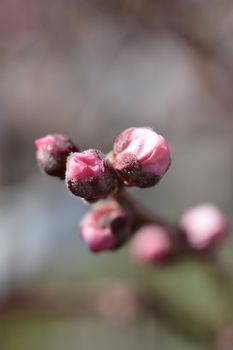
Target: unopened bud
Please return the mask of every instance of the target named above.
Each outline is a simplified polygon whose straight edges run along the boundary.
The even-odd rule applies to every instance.
[[[154,225],[146,225],[139,229],[135,234],[130,244],[130,253],[132,257],[136,262],[148,264],[152,264],[157,262],[164,261],[172,252],[170,236],[166,229],[160,226]]]
[[[104,202],[101,202],[93,206],[91,210],[85,215],[80,225],[80,233],[82,238],[86,244],[89,249],[93,252],[97,252],[116,249],[121,245],[128,239],[130,231],[129,225],[129,221],[126,213],[122,209],[119,205],[114,202],[108,201]]]
[[[34,141],[36,148],[36,156],[40,170],[44,172],[51,176],[60,177],[58,178],[64,179],[65,177],[66,164],[66,160],[68,156],[71,152],[75,152],[79,150],[73,143],[70,139],[63,135],[59,134],[55,134],[51,135],[48,135],[42,138],[40,138]]]
[[[211,204],[203,204],[192,208],[186,211],[182,216],[180,222],[180,226],[184,233],[188,242],[193,249],[202,250],[213,246],[226,236],[228,229],[228,224],[226,219],[223,215],[218,208]]]
[[[154,186],[161,178],[165,174],[169,167],[171,162],[169,147],[167,142],[164,137],[158,134],[149,128],[137,128],[133,127],[125,130],[118,135],[114,141],[112,157],[112,162],[120,177],[126,186],[149,187]]]
[[[117,190],[118,186],[118,180],[115,171],[110,163],[100,151],[91,149],[83,152],[77,152],[73,153],[69,156],[67,160],[66,179],[66,183],[71,192],[75,195],[85,199],[90,202],[94,202],[100,199],[104,198],[113,193]]]

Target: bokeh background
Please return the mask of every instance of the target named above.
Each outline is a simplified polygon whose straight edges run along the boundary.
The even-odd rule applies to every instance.
[[[168,265],[151,267],[137,266],[129,259],[127,247],[115,253],[92,255],[86,250],[78,235],[78,223],[88,207],[68,192],[62,182],[40,174],[35,161],[33,139],[55,132],[68,134],[81,148],[99,148],[106,152],[110,150],[114,136],[123,129],[132,126],[151,126],[170,141],[173,163],[168,173],[157,187],[147,190],[131,190],[132,195],[156,213],[175,223],[187,207],[203,202],[212,202],[218,205],[232,224],[233,163],[233,0],[107,0],[56,0],[0,0],[0,346],[1,350],[53,349],[104,350],[126,349],[191,350],[233,350],[233,240],[230,235],[219,251],[217,261],[210,262],[193,257]]]

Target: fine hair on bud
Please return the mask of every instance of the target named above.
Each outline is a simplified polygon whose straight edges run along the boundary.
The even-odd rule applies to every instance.
[[[102,199],[117,191],[118,187],[118,181],[116,173],[111,163],[107,160],[105,156],[101,151],[97,150],[90,149],[83,152],[77,152],[73,153],[69,156],[67,160],[66,177],[66,183],[68,188],[73,194],[82,198],[89,202],[94,202],[100,199]]]
[[[122,182],[127,186],[135,186],[143,188],[154,186],[164,175],[167,171],[171,163],[171,158],[168,144],[165,138],[149,128],[143,127],[139,128],[133,127],[122,131],[116,138],[113,145],[113,151],[111,155],[111,160]]]
[[[94,252],[98,252],[117,249],[119,247],[129,238],[130,232],[130,226],[129,219],[126,213],[117,203],[113,201],[108,200],[106,201],[101,201],[98,203],[93,205],[90,211],[85,215],[80,224],[80,234],[83,240],[90,251]]]
[[[71,152],[79,151],[78,147],[67,137],[61,134],[52,134],[35,140],[34,143],[36,147],[36,156],[39,167],[41,171],[51,176],[57,177],[61,179],[65,179],[66,163],[67,158]]]

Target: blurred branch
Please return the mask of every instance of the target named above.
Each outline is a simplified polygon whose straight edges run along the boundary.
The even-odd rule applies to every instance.
[[[146,317],[154,318],[168,328],[181,334],[186,337],[192,338],[197,341],[205,341],[209,342],[214,340],[215,334],[217,330],[212,322],[205,317],[201,317],[189,319],[190,316],[186,316],[172,307],[162,295],[152,288],[135,287],[124,282],[115,282],[110,285],[101,288],[97,287],[80,290],[75,293],[63,293],[59,294],[46,291],[36,291],[32,290],[26,291],[13,290],[0,305],[0,320],[6,317],[17,316],[52,319],[63,318],[80,318],[87,317],[99,319],[114,325],[121,325],[142,319],[146,314]],[[232,296],[232,288],[230,293]]]
[[[180,227],[176,225],[169,223],[166,219],[159,217],[138,203],[135,199],[130,196],[128,192],[124,190],[120,190],[117,194],[114,195],[114,199],[124,208],[128,215],[131,219],[132,223],[132,236],[140,228],[146,225],[150,224],[154,224],[165,228],[167,232],[170,236],[172,247],[172,251],[171,255],[167,258],[165,262],[169,263],[175,260],[186,258],[189,256],[198,256],[202,258],[208,258],[209,254],[210,254],[212,260],[212,255],[214,255],[214,251],[198,250],[192,248],[188,243],[184,234]]]

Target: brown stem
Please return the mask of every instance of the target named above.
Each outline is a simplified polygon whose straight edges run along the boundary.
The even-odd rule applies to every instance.
[[[140,228],[144,226],[149,224],[153,224],[161,226],[165,228],[170,235],[171,241],[173,248],[172,258],[177,257],[181,258],[183,256],[189,255],[193,252],[186,241],[185,237],[180,228],[167,222],[166,220],[155,215],[141,205],[131,196],[122,188],[118,193],[113,196],[113,197],[119,204],[128,214],[132,222],[132,227],[131,236]]]
[[[118,193],[114,195],[114,199],[120,204],[129,215],[133,217],[133,228],[136,229],[146,224],[152,223],[157,224],[163,226],[167,226],[167,225],[164,220],[155,215],[151,212],[144,208],[144,207],[134,200],[134,198],[127,193],[124,189],[123,189],[118,192]]]

